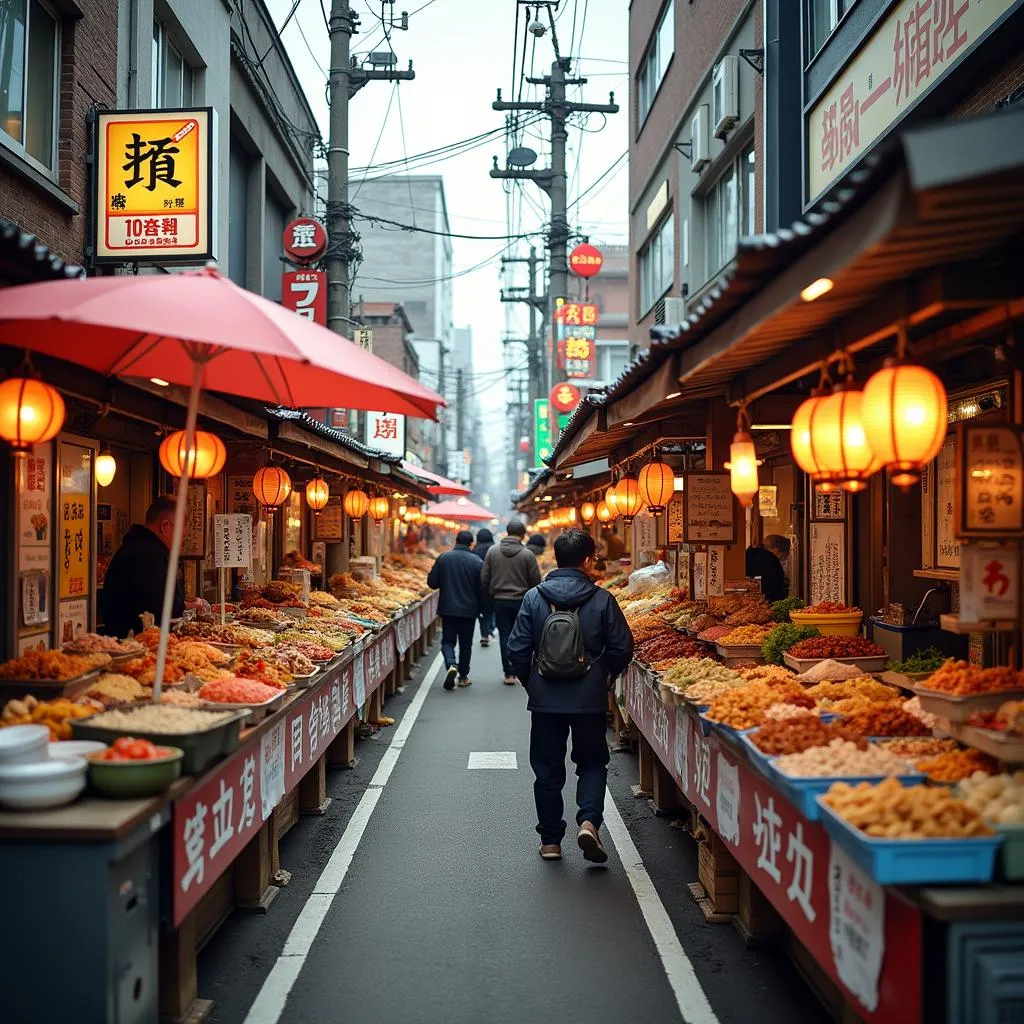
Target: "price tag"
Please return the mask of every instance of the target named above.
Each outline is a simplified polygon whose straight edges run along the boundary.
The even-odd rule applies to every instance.
[[[839,978],[868,1011],[875,1012],[879,1003],[879,977],[885,949],[884,932],[884,915],[885,899],[883,889],[832,841],[829,864],[830,942],[836,971]]]
[[[356,656],[353,667],[354,688],[354,700],[357,708],[361,708],[366,701],[364,670],[364,655],[360,654]]]
[[[684,790],[688,786],[689,770],[689,749],[690,717],[682,707],[677,707],[674,742],[674,764],[677,781]]]
[[[718,753],[717,760],[716,811],[717,815],[718,832],[721,838],[737,846],[740,842],[739,815],[740,803],[740,784],[738,767],[731,764],[722,753]]]
[[[272,811],[285,794],[285,723],[282,721],[266,732],[260,738],[260,787],[262,806],[262,820],[266,821]]]

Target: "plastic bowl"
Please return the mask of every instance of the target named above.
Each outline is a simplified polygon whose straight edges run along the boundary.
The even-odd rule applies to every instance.
[[[72,802],[85,789],[87,765],[85,760],[78,756],[30,763],[0,765],[0,804],[13,809],[39,809],[56,807]]]
[[[0,765],[24,764],[48,760],[47,750],[50,734],[47,726],[35,724],[14,725],[0,730]]]
[[[797,609],[789,613],[792,623],[799,626],[809,626],[817,628],[822,636],[858,636],[863,618],[863,612],[859,612],[836,614],[820,614]]]
[[[49,747],[49,758],[54,759],[65,759],[69,757],[79,757],[86,758],[90,755],[103,752],[107,748],[107,744],[98,741],[80,740],[66,740],[68,741],[50,742]]]
[[[146,760],[104,761],[99,759],[101,754],[91,754],[88,759],[89,782],[98,791],[108,796],[120,799],[128,799],[159,795],[165,791],[176,778],[180,777],[184,751],[178,748],[168,747],[173,752],[164,757]]]

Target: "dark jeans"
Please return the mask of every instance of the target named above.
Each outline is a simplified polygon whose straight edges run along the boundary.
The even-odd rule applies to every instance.
[[[534,792],[539,823],[536,828],[544,844],[560,843],[566,831],[562,792],[565,782],[565,758],[567,737],[572,733],[572,757],[578,779],[576,797],[578,812],[576,817],[577,825],[589,820],[598,829],[602,823],[608,764],[610,756],[606,738],[607,719],[605,714],[566,714],[533,712],[530,745],[530,762],[535,775]]]
[[[482,639],[484,637],[489,637],[494,633],[495,627],[495,617],[493,609],[482,613],[479,617],[480,634]]]
[[[442,634],[441,647],[446,669],[457,663],[460,678],[468,678],[476,621],[475,617],[445,616],[442,619]],[[459,652],[457,662],[455,651],[457,641]]]
[[[508,657],[508,641],[522,603],[522,599],[515,600],[497,599],[494,602],[494,615],[499,635],[500,648],[503,671],[506,676],[513,675]]]

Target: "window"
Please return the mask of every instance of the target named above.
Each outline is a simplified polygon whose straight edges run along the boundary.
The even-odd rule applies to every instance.
[[[59,37],[58,21],[39,0],[0,0],[0,134],[8,145],[52,174],[56,168],[56,134],[58,97]]]
[[[169,41],[164,27],[158,22],[154,22],[152,49],[152,76],[151,99],[153,108],[171,108],[187,106],[194,102],[194,71],[181,54]]]
[[[629,363],[629,343],[624,341],[620,343],[598,344],[597,351],[597,364],[595,377],[607,383],[614,382],[625,369]]]
[[[674,218],[670,214],[655,232],[640,253],[639,258],[640,293],[640,307],[644,315],[672,285],[674,278]]]
[[[755,226],[755,201],[754,149],[751,144],[729,166],[712,187],[705,199],[705,224],[706,228],[709,277],[728,263],[735,254],[739,238],[753,233]]]
[[[638,125],[642,125],[653,103],[659,87],[674,51],[674,0],[668,0],[654,33],[646,56],[643,60],[637,80],[638,112]]]
[[[820,50],[843,16],[856,0],[807,0],[808,61]]]

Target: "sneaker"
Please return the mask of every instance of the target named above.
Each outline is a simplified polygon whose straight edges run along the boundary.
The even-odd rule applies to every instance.
[[[562,860],[561,844],[542,844],[539,848],[539,853],[542,859],[551,861]]]
[[[463,688],[468,687],[472,685],[472,681],[467,677],[463,677],[458,680],[458,687]]]
[[[516,677],[511,675],[505,675],[503,681],[505,685],[512,686],[516,685],[518,681]]]
[[[577,843],[582,851],[585,860],[596,863],[604,863],[608,860],[608,856],[602,844],[596,827],[590,821],[585,821],[580,825],[577,837]]]
[[[448,669],[444,680],[443,687],[446,690],[450,691],[454,689],[458,672],[456,667],[453,666]]]
[[[489,636],[482,636],[479,644],[483,647],[488,647],[490,640]]]

